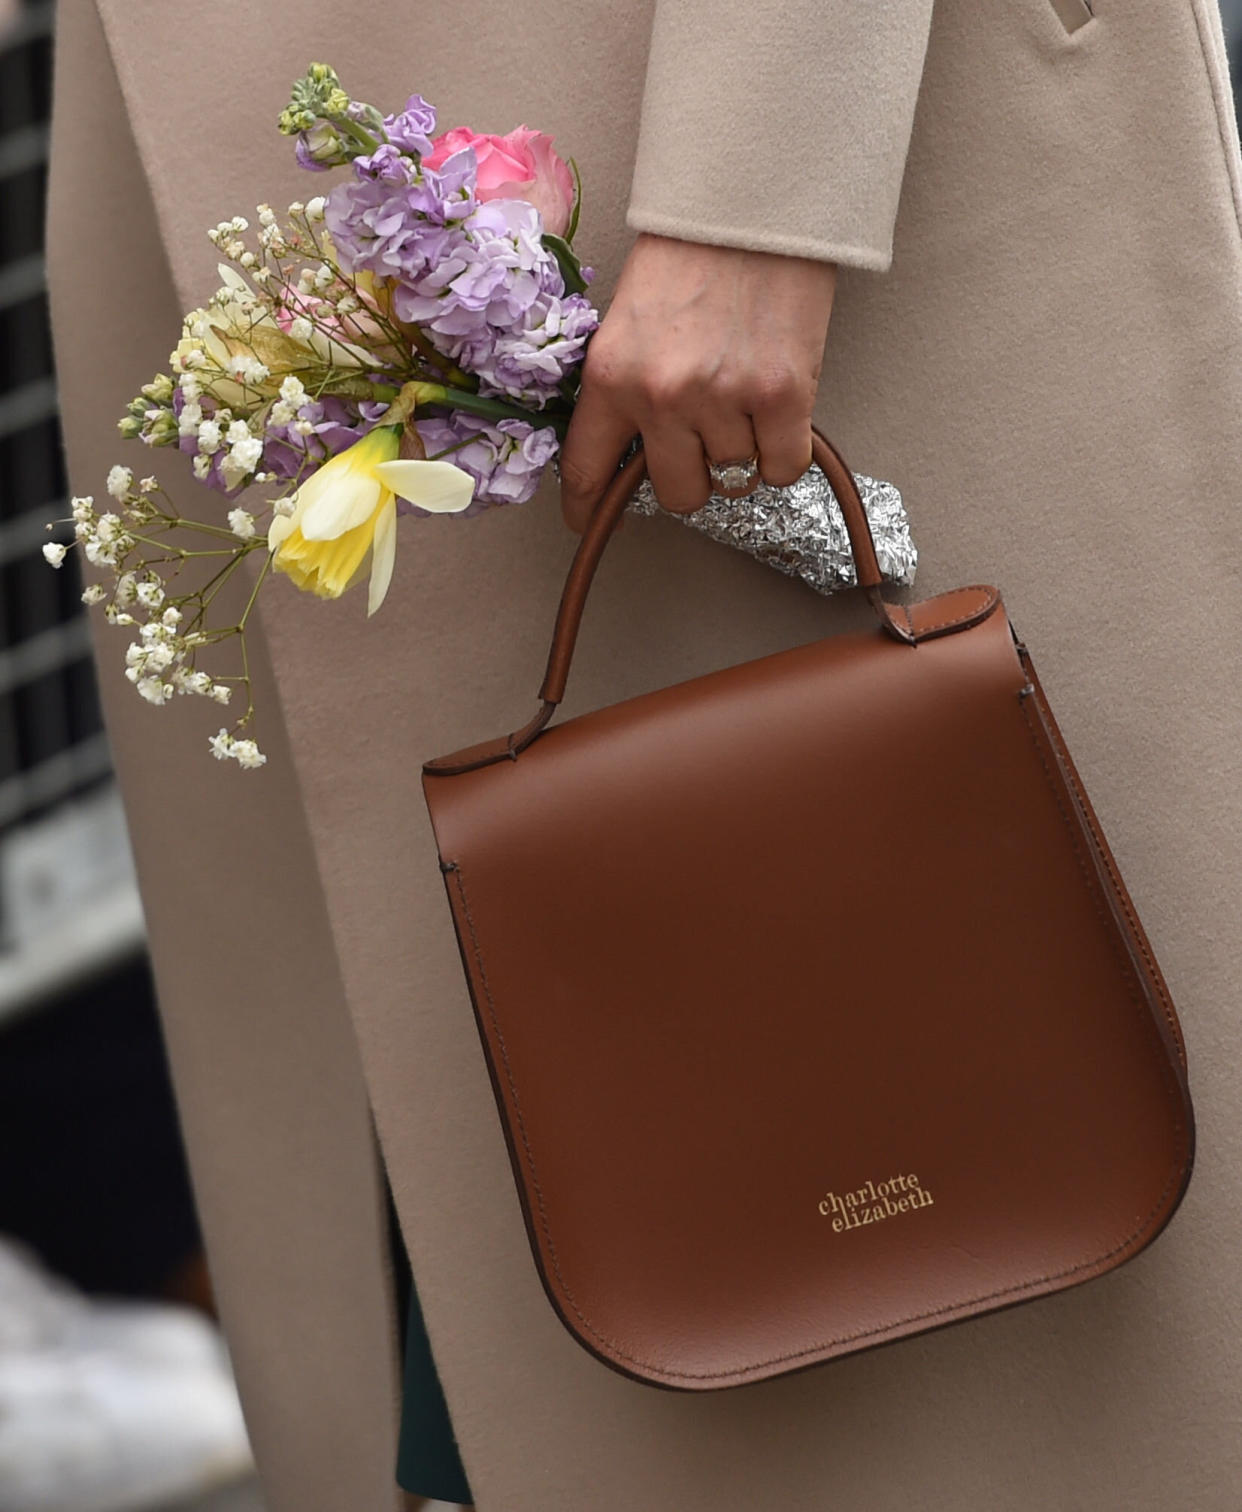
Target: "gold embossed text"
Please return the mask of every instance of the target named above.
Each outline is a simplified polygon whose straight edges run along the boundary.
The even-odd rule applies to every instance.
[[[819,1201],[818,1210],[821,1216],[831,1220],[832,1233],[843,1233],[934,1205],[933,1196],[914,1173],[890,1177],[878,1182],[869,1180],[859,1188],[839,1194],[830,1191]]]

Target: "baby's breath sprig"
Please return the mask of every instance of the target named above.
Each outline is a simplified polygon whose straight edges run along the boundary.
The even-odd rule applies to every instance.
[[[229,529],[183,516],[154,476],[135,481],[129,468],[113,467],[107,484],[114,508],[100,512],[91,496],[72,499],[73,543],[50,542],[42,549],[47,562],[59,569],[73,546],[79,547],[89,564],[110,574],[109,580],[89,583],[82,595],[85,604],[101,607],[108,622],[137,633],[125,654],[125,676],[142,698],[158,708],[179,695],[197,695],[224,706],[232,705],[235,689],[240,689],[247,703],[239,717],[210,740],[212,753],[252,770],[267,762],[249,730],[255,714],[246,640],[247,625],[259,591],[270,570],[266,536],[253,513],[237,507],[229,513]],[[210,610],[250,554],[263,552],[264,560],[241,617],[233,624],[213,624]],[[215,675],[197,665],[201,652],[237,638],[242,670],[230,676]],[[182,582],[182,573],[195,561],[204,564],[194,583]],[[271,512],[286,513],[291,506],[278,500]],[[187,537],[198,537],[201,544],[183,544]]]

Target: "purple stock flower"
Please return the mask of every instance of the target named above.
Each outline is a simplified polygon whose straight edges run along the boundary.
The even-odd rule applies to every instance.
[[[436,122],[436,111],[419,95],[413,94],[408,99],[402,112],[384,117],[383,124],[388,140],[405,153],[419,157],[431,151],[431,137],[435,130]]]
[[[544,401],[551,396],[568,372],[582,360],[588,338],[600,324],[598,314],[584,295],[574,294],[562,298],[546,293],[528,310],[524,325],[498,334],[490,355],[478,357],[473,368],[481,380],[480,391],[519,399]]]
[[[415,423],[430,458],[445,451],[446,459],[470,474],[476,481],[475,498],[460,517],[467,518],[493,505],[527,502],[533,495],[545,468],[557,452],[559,443],[552,427],[537,427],[517,418],[492,421],[457,411],[446,417],[421,418]],[[399,512],[425,513],[398,500]]]
[[[458,367],[479,377],[481,392],[510,398],[538,407],[545,405],[583,356],[587,340],[598,324],[598,315],[585,295],[567,293],[559,264],[544,242],[540,211],[523,199],[495,199],[480,203],[476,196],[477,160],[472,147],[451,154],[437,170],[414,164],[397,150],[426,151],[414,139],[434,130],[434,114],[420,97],[412,96],[403,114],[385,120],[392,141],[371,154],[355,160],[355,180],[338,185],[327,198],[326,226],[346,270],[370,272],[392,284],[393,311],[401,321],[422,327],[436,347]]]
[[[320,120],[307,129],[299,133],[295,145],[295,158],[299,166],[307,171],[320,172],[340,165],[348,160],[339,131],[330,121]]]
[[[415,271],[422,272],[445,261],[451,248],[461,240],[460,225],[476,208],[473,196],[474,154],[459,153],[447,161],[442,171],[422,169],[414,181],[394,184],[377,177],[339,184],[327,198],[324,221],[345,267],[351,271],[366,270],[399,283]]]
[[[412,165],[396,146],[390,143],[380,144],[373,154],[357,157],[352,161],[357,178],[378,180],[388,184],[409,184],[412,174]]]
[[[326,172],[332,165],[328,163],[317,161],[313,155],[313,150],[306,140],[305,134],[300,134],[295,144],[295,159],[299,167],[307,171],[316,172]]]
[[[425,266],[407,264],[393,302],[400,317],[449,336],[482,334],[485,326],[507,329],[520,321],[543,287],[552,279],[558,291],[564,291],[558,266],[538,241],[539,213],[525,202],[495,200],[479,206],[471,215],[448,254]]]

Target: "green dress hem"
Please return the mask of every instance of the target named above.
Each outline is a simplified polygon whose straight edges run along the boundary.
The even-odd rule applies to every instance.
[[[473,1500],[452,1427],[447,1404],[434,1361],[405,1246],[389,1198],[390,1232],[397,1291],[398,1314],[404,1342],[402,1406],[395,1475],[397,1484],[406,1492],[433,1500],[462,1505],[472,1504]]]

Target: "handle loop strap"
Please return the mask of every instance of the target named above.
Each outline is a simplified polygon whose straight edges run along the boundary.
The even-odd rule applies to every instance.
[[[622,466],[595,507],[571,565],[558,610],[544,679],[540,691],[541,706],[529,724],[508,736],[426,765],[425,771],[449,776],[506,759],[514,759],[542,733],[564,696],[585,603],[604,549],[632,496],[647,475],[642,447]],[[902,643],[917,644],[913,628],[897,619],[881,595],[882,578],[867,517],[852,473],[839,453],[818,430],[812,430],[812,459],[825,475],[840,506],[851,544],[858,582],[884,630]]]

